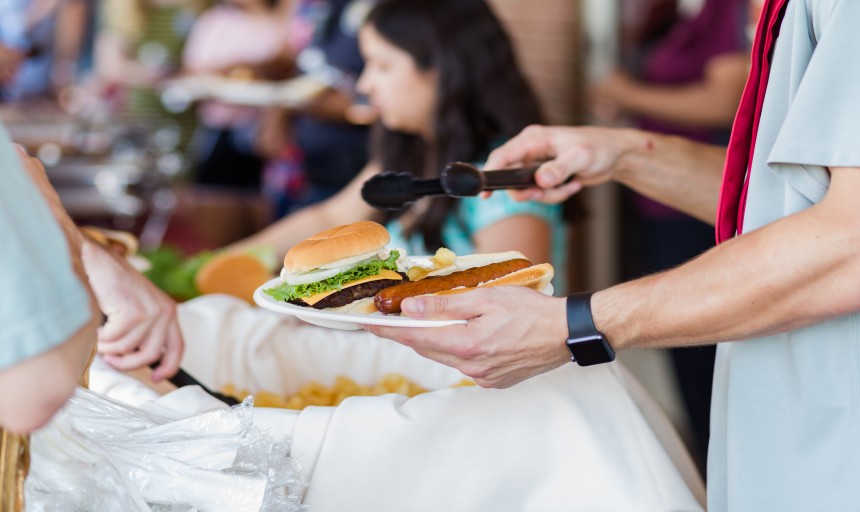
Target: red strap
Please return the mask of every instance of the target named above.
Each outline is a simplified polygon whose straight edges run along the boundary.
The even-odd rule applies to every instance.
[[[727,153],[717,213],[716,226],[717,243],[721,243],[733,237],[742,230],[747,191],[749,184],[748,170],[753,160],[756,138],[770,71],[770,65],[774,47],[785,12],[788,0],[766,0],[759,22],[752,51],[750,72],[733,126]]]

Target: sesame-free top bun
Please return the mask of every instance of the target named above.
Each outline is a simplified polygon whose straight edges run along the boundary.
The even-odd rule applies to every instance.
[[[202,294],[209,294],[222,293],[241,298],[250,304],[254,305],[253,294],[258,286],[272,277],[265,265],[257,258],[251,255],[243,253],[223,253],[214,257],[201,267],[195,276],[195,285]]]
[[[284,268],[291,273],[299,273],[306,272],[337,261],[358,256],[380,251],[390,242],[390,235],[382,225],[371,221],[362,221],[351,224],[335,227],[314,235],[294,246],[288,251],[284,259]]]

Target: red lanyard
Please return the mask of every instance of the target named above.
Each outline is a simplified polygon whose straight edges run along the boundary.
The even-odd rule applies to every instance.
[[[750,72],[733,126],[727,153],[717,213],[716,226],[717,243],[721,243],[740,233],[742,229],[749,179],[748,172],[753,160],[756,138],[769,76],[773,50],[785,12],[788,0],[766,0],[759,22],[752,51]]]

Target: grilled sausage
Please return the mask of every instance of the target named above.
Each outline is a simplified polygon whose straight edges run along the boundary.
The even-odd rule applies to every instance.
[[[387,314],[397,313],[401,311],[400,305],[405,298],[435,293],[460,287],[475,287],[483,283],[531,266],[530,262],[525,259],[514,259],[479,267],[472,268],[443,276],[428,277],[418,281],[408,282],[386,288],[378,292],[374,298],[375,305],[380,312]]]

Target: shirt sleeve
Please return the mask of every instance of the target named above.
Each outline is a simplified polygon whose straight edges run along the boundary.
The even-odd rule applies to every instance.
[[[791,27],[783,26],[781,32],[794,34],[788,71],[790,75],[803,74],[798,81],[793,77],[787,78],[797,88],[789,92],[787,113],[768,158],[768,162],[827,167],[836,166],[860,166],[860,96],[856,87],[860,80],[860,66],[855,64],[860,53],[860,33],[857,22],[860,17],[860,3],[855,0],[808,0],[795,3],[796,14]],[[806,176],[826,189],[829,178],[823,168]],[[808,57],[808,63],[804,69],[803,63]]]
[[[223,44],[217,34],[221,28],[220,23],[221,16],[219,11],[214,9],[203,13],[197,18],[192,27],[183,49],[182,60],[183,66],[190,71],[197,72],[213,71],[222,66],[226,67],[227,63],[221,62],[224,58],[219,58],[218,50]]]
[[[42,353],[61,344],[85,324],[90,316],[90,298],[73,269],[67,241],[41,194],[26,174],[6,132],[0,126],[0,168],[4,179],[0,192],[0,266],[4,274],[0,282],[0,370]]]

